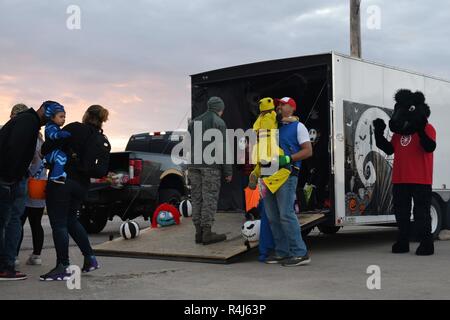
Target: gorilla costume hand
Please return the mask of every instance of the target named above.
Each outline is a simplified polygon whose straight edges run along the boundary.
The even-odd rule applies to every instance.
[[[374,120],[373,123],[374,129],[376,134],[379,133],[383,134],[386,127],[386,125],[383,119],[377,118],[379,119]]]
[[[373,122],[375,137],[376,144],[379,149],[380,149],[388,155],[392,155],[394,153],[394,149],[390,141],[387,140],[384,136],[384,130],[386,129],[386,125],[383,119],[377,118],[379,119],[374,120]]]

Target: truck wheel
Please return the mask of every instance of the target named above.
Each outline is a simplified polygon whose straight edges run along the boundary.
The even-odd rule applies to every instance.
[[[441,230],[443,221],[442,220],[442,209],[439,202],[434,195],[432,198],[430,211],[431,219],[431,232],[434,239],[437,239]]]
[[[83,206],[80,213],[79,218],[80,223],[82,224],[88,234],[98,234],[103,230],[107,223],[108,217],[106,213],[106,208],[88,208]]]
[[[180,192],[178,190],[174,189],[161,189],[159,192],[159,199],[158,203],[160,204],[164,203],[168,203],[177,207],[181,201],[182,196]]]
[[[318,225],[318,228],[321,233],[328,234],[335,234],[342,228],[340,227],[334,226]]]

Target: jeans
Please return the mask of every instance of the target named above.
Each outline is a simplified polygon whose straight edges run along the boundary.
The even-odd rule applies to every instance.
[[[263,201],[260,201],[258,208],[260,213],[261,221],[260,229],[259,248],[259,261],[265,262],[270,254],[270,252],[274,250],[275,246],[272,232],[266,212]]]
[[[26,197],[26,191],[27,179],[23,179],[22,181],[11,186],[0,185],[0,269],[14,269],[14,265],[16,257],[18,244],[19,244],[22,232],[22,228],[21,217],[24,213]]]
[[[80,223],[77,216],[83,202],[87,194],[87,190],[77,182],[68,178],[64,184],[59,184],[49,181],[47,188],[47,197],[46,202],[48,215],[50,221],[57,259],[57,264],[70,265],[69,254],[69,233],[85,257],[93,256],[93,251],[90,244],[87,233],[84,228]]]
[[[275,244],[275,252],[277,256],[284,257],[298,257],[307,255],[307,248],[302,238],[300,224],[294,210],[294,204],[297,185],[298,177],[294,176],[290,176],[286,183],[282,185],[275,194],[271,193],[268,189],[266,196],[264,198],[264,204],[266,212],[270,225],[272,231]]]

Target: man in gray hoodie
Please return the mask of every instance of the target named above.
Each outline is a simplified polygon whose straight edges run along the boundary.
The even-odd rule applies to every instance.
[[[196,230],[195,241],[198,244],[202,243],[206,245],[226,240],[226,234],[217,234],[211,231],[214,221],[214,216],[217,210],[218,200],[220,190],[222,174],[227,182],[231,182],[232,176],[232,165],[225,162],[226,155],[228,151],[228,147],[226,141],[226,125],[222,118],[225,105],[222,99],[218,97],[211,97],[206,104],[208,108],[206,112],[191,121],[188,128],[191,138],[191,163],[188,168],[189,178],[191,182],[192,214],[194,226]],[[201,126],[201,134],[203,135],[208,129],[215,129],[219,130],[223,139],[211,142],[203,141],[203,136],[195,136],[200,131],[194,130],[194,126]],[[221,160],[216,162],[205,161],[204,156],[205,147],[211,150],[211,143],[214,150],[223,150],[223,155],[218,154],[216,159]],[[202,145],[201,149],[196,150],[195,145],[196,141],[200,141]],[[217,155],[212,154],[213,158]],[[200,150],[202,154],[198,154]]]

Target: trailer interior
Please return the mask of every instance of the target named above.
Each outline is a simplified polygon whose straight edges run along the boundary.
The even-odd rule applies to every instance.
[[[303,161],[299,180],[297,196],[299,208],[302,213],[325,209],[332,211],[333,179],[331,172],[330,141],[330,114],[329,102],[332,96],[331,73],[331,55],[327,54],[255,63],[198,74],[192,76],[192,119],[206,111],[206,103],[209,97],[216,95],[224,100],[226,107],[223,118],[228,128],[235,129],[241,128],[245,130],[251,128],[259,113],[258,102],[261,98],[267,97],[280,98],[288,96],[294,99],[297,103],[297,109],[296,114],[305,125],[310,132],[313,144],[313,157]],[[243,186],[242,173],[237,170],[233,173],[241,177],[234,179],[233,186],[222,185],[223,190],[219,204],[219,209],[242,209],[242,190]],[[315,186],[309,201],[305,201],[304,184],[310,184]]]

